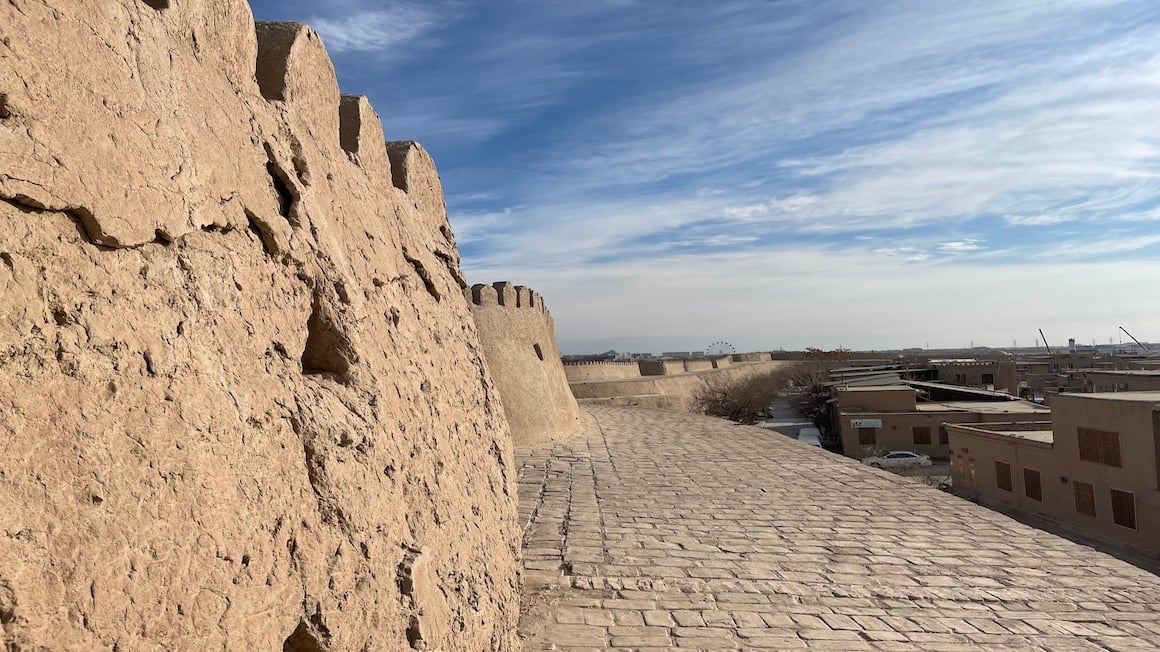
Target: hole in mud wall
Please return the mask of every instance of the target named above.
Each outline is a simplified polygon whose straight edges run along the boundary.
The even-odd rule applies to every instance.
[[[0,93],[0,120],[6,119],[11,117],[11,111],[9,107],[8,98],[7,94]]]
[[[537,342],[536,344],[532,345],[536,355],[540,361],[544,361],[544,356],[540,346]]]
[[[388,157],[391,167],[392,185],[397,188],[405,192],[408,192],[406,157],[409,148],[408,143],[404,142],[397,143],[393,142],[387,142],[387,149]]]
[[[280,176],[279,171],[275,163],[271,161],[267,165],[267,170],[271,179],[274,188],[278,196],[279,212],[283,217],[289,218],[291,208],[293,201],[293,196],[286,184]]]
[[[170,8],[170,0],[143,0],[144,3],[152,8],[158,10],[162,10]]]
[[[322,648],[320,643],[317,639],[309,630],[305,622],[300,621],[298,625],[292,634],[285,641],[282,648],[283,652],[322,652]]]
[[[348,348],[347,341],[341,332],[324,313],[316,298],[307,326],[308,336],[301,360],[303,374],[346,374],[350,368],[350,363],[344,355],[344,350]]]

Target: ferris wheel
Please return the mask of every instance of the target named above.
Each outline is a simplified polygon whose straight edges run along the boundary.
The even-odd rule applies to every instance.
[[[736,352],[733,346],[729,343],[725,341],[716,341],[709,345],[705,350],[705,356],[713,356],[732,355]]]

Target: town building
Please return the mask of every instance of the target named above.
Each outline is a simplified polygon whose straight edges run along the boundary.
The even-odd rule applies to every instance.
[[[1028,423],[947,424],[952,454],[952,471],[954,491],[983,504],[1046,519],[1087,536],[1160,557],[1160,392],[1120,392],[1114,393],[1062,394],[1053,397],[1050,422]]]
[[[1150,369],[1123,369],[1119,370],[1085,370],[1074,373],[1085,392],[1119,392],[1160,391],[1160,370]]]
[[[950,359],[946,360],[930,360],[929,365],[937,370],[937,377],[941,382],[962,386],[993,390],[1017,396],[1019,395],[1019,379],[1015,362],[1011,361],[968,359]]]
[[[1025,421],[1044,420],[1050,413],[1050,409],[1003,393],[914,381],[902,385],[858,386],[837,387],[832,411],[833,431],[838,433],[845,455],[861,458],[896,450],[905,450],[944,459],[949,458],[950,452],[948,436],[944,424]]]

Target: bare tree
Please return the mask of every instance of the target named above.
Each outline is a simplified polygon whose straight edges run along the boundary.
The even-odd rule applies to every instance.
[[[696,411],[713,416],[723,417],[742,424],[753,424],[785,390],[791,383],[793,370],[777,370],[748,377],[723,380],[716,378],[709,379],[693,394],[693,407]]]

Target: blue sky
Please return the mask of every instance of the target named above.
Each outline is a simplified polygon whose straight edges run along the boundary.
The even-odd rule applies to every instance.
[[[739,349],[991,345],[1034,345],[1038,327],[1053,340],[1109,341],[1121,323],[1142,339],[1160,339],[1160,2],[1107,0],[654,2],[615,0],[550,3],[521,0],[398,2],[385,0],[279,1],[252,1],[256,19],[307,21],[323,35],[345,92],[369,95],[390,139],[417,139],[436,157],[469,281],[511,280],[544,293],[564,351],[698,349],[723,338]]]

